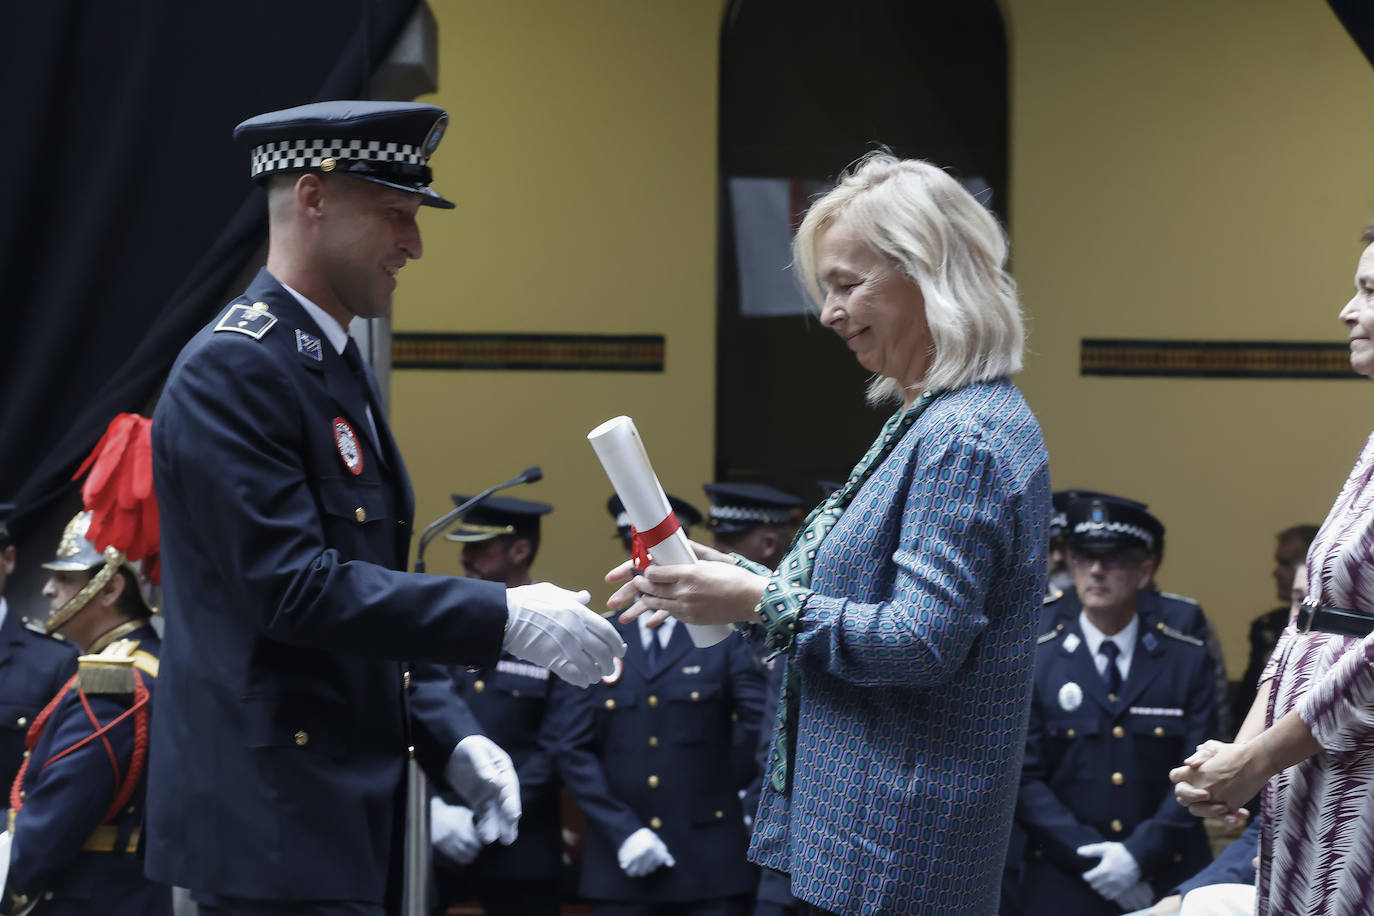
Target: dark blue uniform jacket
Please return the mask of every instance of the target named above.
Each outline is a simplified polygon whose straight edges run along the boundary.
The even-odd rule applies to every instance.
[[[69,643],[29,629],[11,604],[0,628],[0,797],[6,798],[23,758],[25,736],[33,719],[76,670],[76,649]]]
[[[132,715],[106,733],[109,749],[99,738],[56,760],[52,759],[93,734],[95,729],[75,687],[66,693],[42,731],[24,775],[22,807],[15,817],[8,892],[40,901],[34,916],[159,916],[172,913],[170,889],[145,878],[139,850],[148,777],[146,767],[128,802],[109,821],[104,819],[119,790],[109,752],[118,763],[121,782],[129,771],[135,744],[135,721]],[[135,668],[153,698],[157,698],[159,640],[151,625],[144,625],[121,638],[136,642]],[[133,693],[91,693],[85,697],[92,713],[103,726],[128,711],[136,700]]]
[[[1016,817],[1026,836],[1025,872],[1020,897],[1023,914],[1119,913],[1121,909],[1098,895],[1081,877],[1099,861],[1076,855],[1078,846],[1105,841],[1124,843],[1159,896],[1211,861],[1202,822],[1176,803],[1167,773],[1213,733],[1215,709],[1212,662],[1200,641],[1167,626],[1155,616],[1142,616],[1129,674],[1116,701],[1111,700],[1076,619],[1062,619],[1039,637],[1025,761]]]
[[[755,776],[753,764],[765,678],[747,641],[734,635],[708,649],[695,648],[684,626],[677,625],[655,668],[650,668],[637,625],[616,624],[628,646],[620,678],[582,691],[556,684],[573,695],[560,765],[567,783],[590,825],[584,851],[581,893],[602,900],[657,902],[700,900],[753,892],[758,878],[757,869],[746,861],[748,838],[739,794]],[[677,864],[637,879],[624,875],[616,856],[623,841],[641,827],[649,827],[661,837]]]
[[[453,747],[454,721],[411,723],[401,659],[457,664],[495,664],[508,614],[502,585],[473,580],[405,573],[414,507],[409,479],[384,417],[374,409],[379,447],[367,422],[365,390],[304,309],[264,269],[245,294],[187,344],[174,366],[155,413],[152,433],[167,616],[162,673],[164,702],[158,705],[151,756],[147,868],[160,881],[218,895],[285,900],[395,900],[398,889],[405,767],[409,746],[435,780]]]

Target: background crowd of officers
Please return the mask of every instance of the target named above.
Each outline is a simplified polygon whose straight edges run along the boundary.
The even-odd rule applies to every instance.
[[[494,668],[451,667],[448,675],[484,732],[510,754],[519,778],[523,813],[514,845],[482,844],[462,798],[436,793],[430,801],[435,912],[475,900],[487,914],[555,914],[566,900],[587,899],[604,914],[786,914],[795,911],[784,876],[758,871],[745,855],[784,664],[736,638],[702,649],[672,620],[659,630],[616,623],[629,649],[615,674],[586,690],[575,687],[505,653]],[[1174,802],[1168,774],[1196,745],[1239,724],[1248,709],[1258,671],[1288,619],[1293,578],[1316,528],[1299,525],[1278,534],[1274,575],[1281,606],[1254,619],[1247,673],[1231,703],[1216,637],[1196,601],[1158,591],[1154,581],[1164,557],[1164,528],[1144,504],[1087,490],[1056,493],[1047,596],[1042,609],[1022,787],[1004,880],[1003,913],[1124,913],[1182,890],[1213,858],[1203,824]],[[43,885],[98,904],[100,912],[149,912],[146,894],[171,892],[143,882],[138,861],[143,772],[133,772],[138,690],[128,678],[102,684],[95,672],[84,675],[97,707],[92,720],[54,700],[77,670],[77,656],[107,655],[116,637],[125,655],[142,654],[138,683],[146,695],[156,681],[157,634],[132,578],[120,573],[88,610],[45,635],[41,613],[24,617],[4,600],[4,584],[17,559],[0,509],[0,777],[15,805],[41,806],[53,842],[11,869],[44,871]],[[671,501],[685,529],[705,523],[715,546],[772,567],[787,548],[801,514],[803,500],[763,484],[707,484],[708,516],[675,496]],[[532,582],[546,503],[491,496],[468,511],[448,539],[460,542],[466,575],[515,587]],[[106,559],[70,539],[69,527],[45,592],[56,610],[103,569]],[[120,724],[51,766],[39,765],[127,712]],[[617,498],[607,504],[627,557],[633,533]],[[45,716],[60,725],[34,729]]]

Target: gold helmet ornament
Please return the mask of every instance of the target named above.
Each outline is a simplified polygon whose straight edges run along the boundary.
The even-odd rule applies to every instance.
[[[141,587],[144,581],[156,584],[160,577],[158,563],[158,514],[152,484],[150,420],[134,414],[120,414],[113,420],[98,444],[75,474],[74,479],[91,470],[82,490],[85,508],[67,524],[54,559],[42,565],[45,569],[62,572],[92,572],[91,580],[44,621],[44,629],[51,634],[66,624],[98,594],[123,567],[133,575],[137,600],[148,613],[153,613]]]

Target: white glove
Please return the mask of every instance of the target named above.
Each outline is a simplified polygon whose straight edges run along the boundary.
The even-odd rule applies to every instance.
[[[522,812],[518,777],[509,755],[494,742],[482,735],[469,735],[459,742],[446,764],[444,774],[450,784],[470,806],[477,836],[482,844],[490,843],[499,838],[504,845],[510,845],[517,838],[518,822]]]
[[[612,624],[584,606],[591,598],[587,591],[573,592],[545,582],[507,589],[508,620],[503,647],[519,657],[549,669],[570,683],[585,687],[614,672],[614,659],[625,654],[625,644]]]
[[[1155,895],[1149,884],[1143,881],[1138,881],[1137,883],[1127,888],[1112,899],[1129,913],[1135,911],[1150,908],[1155,901]]]
[[[1123,844],[1115,842],[1103,842],[1084,845],[1076,850],[1078,855],[1087,858],[1100,857],[1099,864],[1083,874],[1084,880],[1100,895],[1110,900],[1116,900],[1117,896],[1139,882],[1141,875],[1137,862]]]
[[[621,845],[618,851],[618,863],[627,876],[634,878],[645,876],[661,867],[675,867],[675,861],[661,838],[649,828],[640,828],[630,835]]]
[[[448,805],[439,796],[431,797],[430,807],[431,825],[431,842],[435,849],[458,864],[466,865],[475,860],[483,845],[479,839],[475,829],[471,809],[463,806]]]

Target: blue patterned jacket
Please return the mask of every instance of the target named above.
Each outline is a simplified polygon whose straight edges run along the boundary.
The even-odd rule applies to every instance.
[[[1002,380],[959,388],[934,399],[872,476],[820,546],[808,599],[787,662],[799,668],[801,695],[791,798],[766,787],[762,796],[749,856],[759,863],[788,873],[797,898],[840,914],[994,914],[1020,774],[1034,655],[1033,632],[1046,576],[1046,522],[1050,516],[1048,457],[1038,424],[1017,388]]]

